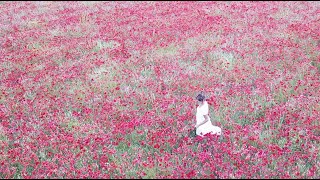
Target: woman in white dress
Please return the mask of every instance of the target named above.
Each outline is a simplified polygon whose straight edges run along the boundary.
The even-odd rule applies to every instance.
[[[196,98],[198,101],[198,105],[196,115],[196,126],[195,124],[196,130],[196,134],[203,137],[205,135],[208,133],[214,134],[221,135],[221,128],[217,126],[213,126],[209,116],[208,115],[209,111],[209,107],[204,95],[202,91]]]

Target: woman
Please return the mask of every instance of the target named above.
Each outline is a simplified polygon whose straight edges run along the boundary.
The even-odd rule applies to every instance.
[[[205,135],[208,133],[214,134],[221,135],[221,128],[217,126],[213,126],[211,122],[210,118],[208,115],[209,109],[208,104],[205,98],[205,96],[202,91],[196,98],[198,101],[198,105],[196,115],[196,126],[195,124],[196,130],[196,134],[203,137]]]

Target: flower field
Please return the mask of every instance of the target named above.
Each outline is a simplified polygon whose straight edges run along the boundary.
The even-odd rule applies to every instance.
[[[124,2],[76,1],[12,2],[0,1],[0,178],[195,178],[320,178],[320,104],[320,3],[315,1],[287,2],[228,2],[191,1],[169,2],[154,1],[148,2]],[[207,93],[212,123],[222,128],[223,136],[194,137],[189,134],[195,126],[196,96],[201,89]]]

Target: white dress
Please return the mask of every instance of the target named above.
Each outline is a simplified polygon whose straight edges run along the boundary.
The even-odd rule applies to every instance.
[[[204,124],[200,126],[196,129],[196,134],[203,137],[205,134],[209,133],[214,134],[221,135],[221,128],[217,126],[213,126],[209,117],[209,121]],[[196,124],[197,125],[204,121],[205,121],[204,115],[208,115],[209,107],[208,108],[208,104],[205,100],[204,103],[200,108],[199,106],[197,107],[196,120],[197,121]]]

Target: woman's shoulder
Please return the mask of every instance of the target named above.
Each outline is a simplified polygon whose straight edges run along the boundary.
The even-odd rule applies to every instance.
[[[205,102],[204,104],[204,108],[207,108],[205,109],[209,108],[209,104],[206,100]]]

